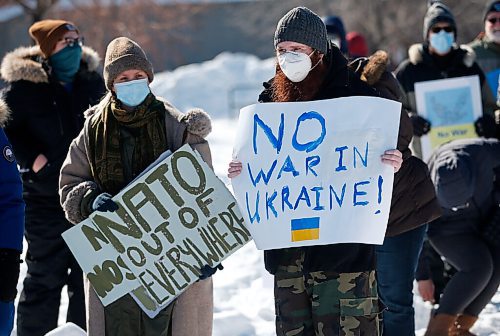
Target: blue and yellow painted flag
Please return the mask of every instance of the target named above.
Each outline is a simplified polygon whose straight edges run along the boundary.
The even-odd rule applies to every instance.
[[[320,217],[312,217],[309,218],[292,219],[291,224],[291,239],[293,242],[300,241],[311,240],[315,240],[319,239],[319,225]]]

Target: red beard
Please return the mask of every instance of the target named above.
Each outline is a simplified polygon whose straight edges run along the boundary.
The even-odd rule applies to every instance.
[[[311,57],[311,59],[313,66],[319,62],[320,62],[314,69],[310,71],[306,78],[300,82],[293,82],[288,79],[282,71],[278,64],[276,64],[276,74],[272,83],[272,100],[275,102],[284,102],[307,101],[312,100],[318,92],[324,78],[326,66],[321,60],[321,56],[316,51]]]

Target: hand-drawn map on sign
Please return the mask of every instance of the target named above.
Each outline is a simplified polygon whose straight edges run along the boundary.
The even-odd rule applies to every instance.
[[[394,174],[393,167],[382,163],[381,156],[385,150],[396,148],[401,108],[401,103],[374,97],[348,97],[321,101],[286,103],[269,103],[247,106],[241,110],[233,157],[243,163],[242,173],[232,180],[234,193],[258,249],[270,249],[311,245],[352,242],[382,244],[385,234],[391,200]]]
[[[214,267],[231,254],[248,242],[251,238],[234,197],[203,160],[189,145],[185,145],[169,157],[159,162],[112,199],[120,206],[116,212],[95,212],[87,219],[64,233],[63,237],[105,306],[129,292],[145,312],[152,317],[174,300],[188,286],[199,279],[201,267],[207,265]]]
[[[415,91],[416,105],[418,114],[430,121],[431,125],[431,130],[428,134],[421,137],[422,151],[423,161],[427,161],[434,149],[443,143],[456,139],[469,138],[477,137],[474,126],[475,120],[482,115],[482,111],[481,96],[478,76],[468,76],[455,78],[422,82],[415,84]]]

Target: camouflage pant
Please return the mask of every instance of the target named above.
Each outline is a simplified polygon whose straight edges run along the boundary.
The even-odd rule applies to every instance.
[[[302,261],[298,260],[296,266],[279,266],[275,276],[275,281],[276,331],[278,336],[307,336],[311,335],[326,336],[381,336],[381,323],[379,319],[379,307],[375,272],[340,273],[321,271],[304,273],[302,267]]]

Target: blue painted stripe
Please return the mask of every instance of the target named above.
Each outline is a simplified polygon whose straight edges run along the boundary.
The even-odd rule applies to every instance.
[[[306,218],[292,219],[291,224],[291,230],[293,231],[297,230],[310,229],[319,229],[319,222],[320,218],[318,217],[312,217],[310,218]]]

